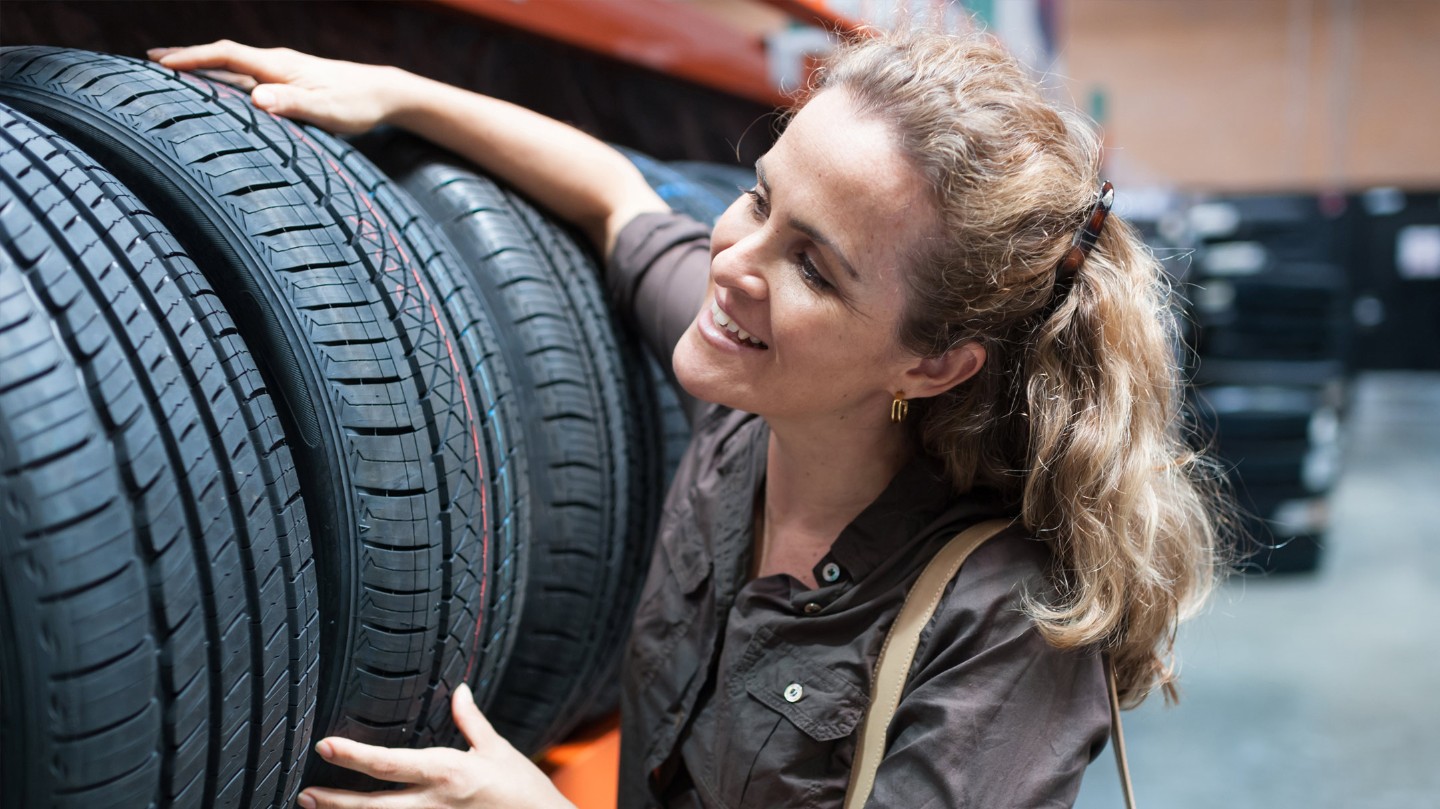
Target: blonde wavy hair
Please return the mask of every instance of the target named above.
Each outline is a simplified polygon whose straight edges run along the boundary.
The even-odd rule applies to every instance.
[[[978,341],[988,351],[985,367],[976,377],[941,396],[914,403],[918,434],[927,452],[944,460],[955,488],[989,487],[1019,510],[1024,526],[1055,549],[1058,598],[1029,600],[1026,606],[1046,640],[1060,649],[1103,648],[1112,656],[1122,704],[1133,708],[1158,686],[1175,700],[1173,649],[1175,626],[1205,600],[1221,574],[1221,474],[1183,441],[1183,387],[1177,360],[1180,343],[1166,274],[1133,229],[1112,214],[1067,295],[1057,295],[1056,267],[1097,200],[1102,144],[1090,120],[1052,104],[1003,47],[984,34],[957,36],[910,30],[861,39],[842,46],[818,73],[811,94],[838,87],[852,96],[861,113],[890,124],[911,161],[929,181],[943,225],[933,239],[915,249],[900,343],[920,354],[933,357],[967,341]]]

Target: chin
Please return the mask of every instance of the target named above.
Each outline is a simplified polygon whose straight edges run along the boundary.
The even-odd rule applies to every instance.
[[[697,333],[697,327],[692,323],[675,347],[672,356],[672,369],[681,388],[688,394],[698,400],[739,410],[750,410],[735,397],[736,387],[733,382],[725,379],[722,371],[706,353],[706,348],[703,344],[704,338]]]

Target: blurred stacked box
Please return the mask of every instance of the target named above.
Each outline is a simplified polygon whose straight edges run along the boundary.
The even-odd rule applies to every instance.
[[[1192,278],[1197,361],[1194,400],[1202,434],[1210,436],[1214,450],[1229,471],[1241,517],[1243,567],[1276,573],[1316,569],[1328,520],[1326,500],[1338,472],[1349,332],[1348,284],[1341,258],[1346,250],[1343,205],[1324,197],[1275,195],[1220,198],[1194,205],[1188,218],[1198,245]]]

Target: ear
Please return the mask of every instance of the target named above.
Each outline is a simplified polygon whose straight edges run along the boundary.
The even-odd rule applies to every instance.
[[[978,341],[969,341],[953,348],[939,356],[922,358],[905,371],[900,389],[908,399],[930,398],[945,392],[969,379],[981,370],[986,358],[986,350]]]

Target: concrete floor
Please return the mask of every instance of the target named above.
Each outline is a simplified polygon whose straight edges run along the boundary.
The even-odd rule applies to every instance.
[[[1182,697],[1179,706],[1167,708],[1157,694],[1124,719],[1138,806],[1150,809],[1292,809],[1440,809],[1440,559],[1440,374],[1377,373],[1360,376],[1354,387],[1341,477],[1331,497],[1332,522],[1318,573],[1231,579],[1204,614],[1182,628],[1179,643]],[[1081,809],[1114,809],[1123,803],[1109,750],[1089,768],[1077,805]]]

